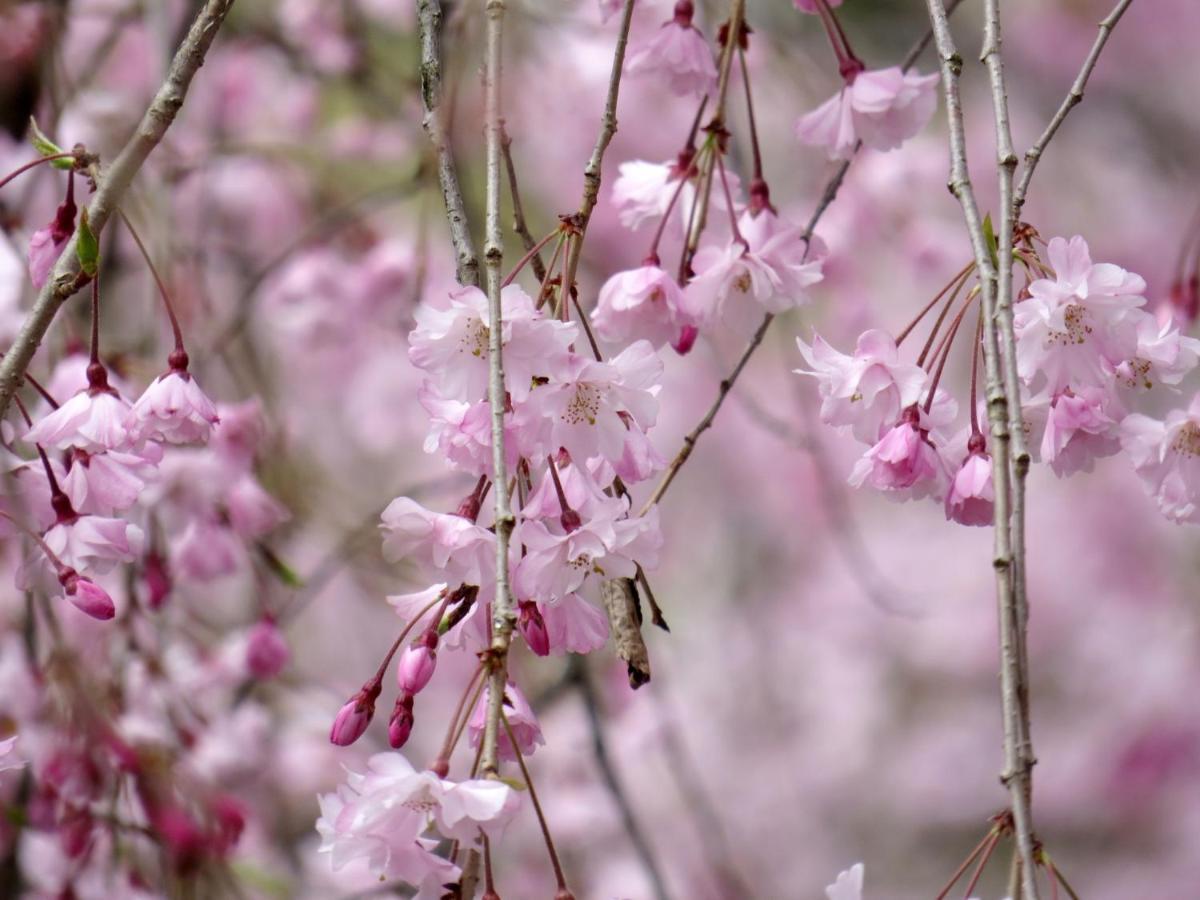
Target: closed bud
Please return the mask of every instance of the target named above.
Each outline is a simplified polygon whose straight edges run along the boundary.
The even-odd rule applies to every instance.
[[[413,706],[413,698],[411,694],[403,693],[397,698],[388,726],[388,737],[390,746],[395,749],[399,749],[404,746],[410,735],[414,723]]]
[[[519,611],[518,626],[529,648],[538,656],[548,656],[550,649],[549,637],[544,619],[535,603],[523,600],[519,605]]]
[[[375,702],[381,692],[381,685],[376,681],[367,684],[338,711],[331,729],[330,739],[333,744],[340,746],[349,746],[358,740],[365,731],[374,714]]]
[[[116,613],[114,602],[105,590],[87,578],[79,576],[74,570],[67,568],[60,573],[59,578],[67,597],[74,606],[91,617],[104,621],[113,619]]]
[[[282,670],[290,658],[290,651],[284,636],[271,617],[266,616],[249,631],[246,654],[247,668],[254,677],[263,680],[272,678]]]
[[[397,682],[401,691],[408,694],[418,694],[429,682],[436,668],[436,660],[437,632],[431,629],[415,642],[406,648],[399,661],[397,672]]]

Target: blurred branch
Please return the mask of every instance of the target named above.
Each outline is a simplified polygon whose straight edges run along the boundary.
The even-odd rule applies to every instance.
[[[478,260],[470,231],[452,150],[441,114],[442,84],[441,30],[442,12],[440,0],[417,0],[417,12],[421,46],[421,90],[424,109],[423,126],[433,145],[437,161],[437,169],[452,241],[457,256],[456,275],[459,284],[479,286]]]
[[[1010,439],[1009,402],[1019,403],[1019,397],[1008,397],[1007,379],[1002,371],[1000,321],[997,310],[998,261],[994,261],[987,233],[969,177],[964,119],[958,81],[964,63],[956,48],[942,0],[926,0],[938,50],[947,111],[951,161],[949,187],[960,204],[978,268],[983,308],[983,337],[994,490],[994,560],[1000,624],[1002,695],[1006,768],[1003,779],[1010,792],[1025,900],[1038,900],[1031,804],[1031,757],[1022,765],[1021,749],[1028,739],[1021,725],[1021,692],[1027,692],[1027,675],[1019,613],[1021,590],[1017,585],[1026,570],[1014,544],[1010,510],[1014,494],[1010,481],[1013,460]],[[998,158],[1001,186],[1011,185],[1012,168],[1016,163],[1007,131],[1007,112],[1000,64],[998,7],[989,0],[983,59],[988,60],[996,109]],[[1011,261],[1011,219],[1009,232],[1000,234],[1000,246],[1008,245],[1008,254],[996,254]],[[1011,217],[1011,202],[1002,215]],[[1006,282],[1011,291],[1011,271]]]
[[[663,497],[677,474],[690,456],[701,435],[711,427],[717,415],[748,362],[761,344],[774,318],[774,314],[768,313],[763,319],[727,377],[720,382],[717,395],[709,409],[698,423],[684,438],[682,445],[641,510],[643,515]],[[842,162],[827,183],[820,199],[804,231],[804,239],[811,239],[817,225],[836,197],[853,160],[853,157]],[[923,36],[906,55],[902,68],[906,71],[913,64],[930,40],[932,30]],[[947,8],[947,15],[956,8],[963,0],[952,0]]]
[[[1018,184],[1013,202],[1015,212],[1018,217],[1026,199],[1026,195],[1035,170],[1046,148],[1072,109],[1082,101],[1087,83],[1113,30],[1133,0],[1120,0],[1107,17],[1098,24],[1099,32],[1070,90],[1043,133],[1025,154],[1025,168]]]
[[[111,165],[97,180],[97,190],[88,207],[89,226],[98,239],[109,218],[118,207],[136,175],[150,154],[159,144],[181,108],[187,92],[234,0],[208,0],[177,50],[166,77],[134,133]],[[81,271],[76,254],[77,231],[65,247],[52,273],[39,293],[33,308],[0,366],[0,414],[2,418],[32,358],[59,309],[88,279]]]
[[[659,900],[668,900],[669,896],[664,880],[648,841],[637,822],[632,805],[621,784],[609,754],[597,695],[588,675],[585,657],[573,654],[568,666],[567,678],[577,689],[588,716],[594,759],[610,795],[620,814],[624,830],[630,841],[651,883],[654,896]],[[748,893],[737,895],[749,897]]]
[[[913,617],[913,612],[897,603],[893,587],[882,573],[856,524],[845,495],[825,449],[814,435],[799,430],[788,421],[769,412],[753,397],[743,392],[736,396],[752,420],[767,432],[807,455],[815,471],[817,485],[830,522],[835,544],[842,556],[849,574],[872,604],[892,614]]]

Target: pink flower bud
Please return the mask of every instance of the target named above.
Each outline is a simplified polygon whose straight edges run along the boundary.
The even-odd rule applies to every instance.
[[[411,694],[403,693],[397,698],[388,726],[388,737],[390,746],[395,749],[399,749],[404,746],[410,735],[414,723],[413,708],[413,698]]]
[[[358,740],[365,731],[374,714],[375,702],[381,692],[381,686],[377,680],[367,684],[340,709],[331,728],[330,739],[333,744],[340,746],[349,746]]]
[[[698,335],[698,330],[696,326],[692,325],[686,325],[681,328],[679,335],[672,344],[673,349],[680,355],[686,355],[692,348]]]
[[[519,613],[518,626],[529,648],[538,656],[548,656],[550,649],[550,643],[545,622],[536,604],[532,602],[524,601],[519,604]]]
[[[400,659],[397,672],[397,682],[401,691],[410,694],[417,694],[429,683],[436,666],[436,657],[437,635],[436,631],[430,630],[406,649]]]
[[[188,813],[176,806],[166,806],[152,813],[151,825],[158,834],[174,865],[177,872],[192,871],[202,860],[208,847],[204,833]]]
[[[104,621],[112,619],[116,612],[114,602],[105,590],[87,578],[79,576],[74,570],[67,568],[59,576],[60,581],[70,602],[80,610],[93,618]]]
[[[143,570],[142,575],[147,594],[146,601],[150,609],[156,611],[163,607],[172,589],[170,576],[165,559],[155,551],[151,551],[146,556],[143,563]]]
[[[265,617],[252,628],[249,634],[246,653],[246,663],[251,674],[256,678],[263,680],[272,678],[282,670],[290,658],[289,647],[282,633],[271,617]]]
[[[214,850],[223,856],[235,847],[244,829],[246,816],[245,811],[241,803],[229,794],[218,794],[212,800],[209,807],[215,827],[215,831],[212,840]]]

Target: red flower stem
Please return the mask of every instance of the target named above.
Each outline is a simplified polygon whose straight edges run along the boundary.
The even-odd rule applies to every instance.
[[[974,296],[972,293],[954,319],[947,334],[938,349],[940,357],[935,374],[929,389],[929,394],[924,407],[926,414],[930,411],[937,388],[948,360],[954,339]],[[935,358],[939,355],[935,352]]]
[[[963,895],[964,898],[969,898],[979,881],[986,866],[1000,839],[1000,834],[997,829],[990,837],[990,840],[983,854]]]
[[[69,152],[62,152],[62,153],[41,157],[21,166],[0,180],[0,189],[4,188],[7,184],[18,176],[36,167],[41,164],[50,162],[61,159],[73,158],[73,154]]]
[[[918,314],[900,333],[895,340],[898,347],[922,320],[927,313],[958,283],[969,274],[974,267],[974,263],[971,263],[953,277],[950,281]]]
[[[978,364],[982,349],[982,327],[983,315],[981,307],[977,317],[977,324],[973,346],[970,385],[970,419],[972,436],[981,434],[978,422],[977,399]]]
[[[392,659],[405,639],[418,623],[435,605],[442,603],[448,599],[448,591],[444,590],[422,609],[417,614],[404,628],[391,647],[377,671],[373,681],[381,682]]]
[[[91,339],[90,362],[93,366],[99,364],[99,274],[98,270],[92,279],[91,317]]]
[[[752,94],[747,64],[745,58],[745,53],[739,46],[738,54],[743,80],[753,158],[753,179],[763,180],[763,170],[761,153],[752,98]]]
[[[161,296],[172,328],[176,351],[185,352],[184,344],[181,329],[167,288],[139,235],[128,218],[122,210],[118,210],[118,214],[130,234],[152,274]]]
[[[545,818],[534,784],[525,762],[514,733],[506,715],[501,711],[501,720],[508,736],[530,796],[540,826],[557,882],[558,891],[567,891],[567,885],[548,825]]]
[[[653,260],[656,266],[658,263],[658,247],[665,230],[666,225],[684,188],[690,181],[690,172],[683,172],[679,179],[679,184],[673,193],[666,210],[661,218],[654,235],[646,260]],[[705,144],[697,155],[697,159],[708,150],[709,145]]]
[[[934,899],[935,900],[944,900],[957,882],[975,860],[985,849],[989,842],[993,840],[997,833],[995,827],[986,834],[968,855]]]
[[[553,239],[561,233],[562,228],[556,228],[528,250],[515,266],[508,276],[501,282],[501,287],[505,287],[512,283],[520,272],[530,261],[533,257],[537,254]]]
[[[458,728],[460,718],[465,715],[469,717],[472,707],[468,708],[467,704],[468,698],[472,697],[478,682],[484,670],[482,662],[474,670],[463,691],[448,725],[447,732],[437,760],[448,762],[461,733]]]
[[[722,156],[719,151],[714,150],[719,173],[730,219],[731,230],[735,241],[739,242],[748,250],[749,246],[739,229],[731,193],[728,183]]]

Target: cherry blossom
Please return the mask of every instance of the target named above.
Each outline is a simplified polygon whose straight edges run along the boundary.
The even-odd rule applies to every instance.
[[[638,268],[614,274],[601,288],[593,322],[596,332],[607,340],[623,343],[639,338],[647,339],[656,347],[679,340],[682,329],[693,323],[683,310],[684,302],[682,290],[673,278],[656,264],[647,264]]]
[[[675,4],[673,18],[665,22],[650,40],[630,53],[626,66],[627,73],[663,80],[673,94],[704,96],[716,88],[717,72],[711,48],[705,38],[692,23],[694,6],[691,0],[680,0]]]
[[[832,159],[849,159],[860,141],[869,148],[886,151],[894,149],[919,132],[928,121],[936,106],[935,86],[939,76],[904,72],[898,66],[878,70],[858,72],[835,96],[799,119],[795,126],[796,137],[804,144],[824,147]]]
[[[847,870],[840,872],[835,882],[825,888],[825,893],[828,900],[863,900],[864,870],[863,863],[857,863]]]
[[[153,439],[177,444],[207,441],[213,427],[219,420],[216,407],[200,388],[186,367],[182,368],[173,367],[155,380],[130,409],[129,433],[133,441]]]
[[[65,451],[76,447],[90,453],[128,448],[133,441],[127,427],[130,405],[113,390],[106,387],[89,388],[79,392],[32,426],[25,434],[25,441]]]
[[[1200,437],[1200,395],[1196,395],[1186,410],[1174,410],[1162,421],[1140,414],[1131,414],[1122,420],[1119,427],[1119,435],[1122,448],[1132,461],[1148,492],[1156,501],[1164,515],[1175,522],[1200,524]]]
[[[982,435],[974,435],[969,444],[968,455],[954,476],[945,500],[946,518],[964,525],[981,526],[991,525],[993,521],[994,491],[992,480],[992,460],[985,450]]]
[[[545,743],[537,718],[523,693],[510,681],[505,688],[503,713],[516,739],[517,746],[522,756],[527,757]],[[468,727],[471,746],[478,747],[484,732],[490,685],[481,694],[472,714]],[[515,760],[516,754],[506,729],[502,727],[498,739],[498,751],[500,759]]]
[[[441,310],[425,304],[416,311],[417,327],[410,336],[409,358],[414,365],[430,373],[444,397],[473,402],[485,397],[487,392],[489,319],[486,295],[477,288],[468,287],[451,294],[448,308]],[[509,391],[515,403],[527,398],[535,377],[548,375],[547,370],[577,338],[577,326],[547,318],[535,309],[534,301],[515,283],[502,290],[503,323],[502,328],[503,355]]]
[[[494,535],[461,516],[431,512],[409,498],[401,497],[392,501],[382,514],[383,546],[384,557],[392,561],[405,560],[413,562],[430,574],[439,573],[451,576],[446,580],[478,585],[485,583],[494,565]]]
[[[850,430],[859,441],[873,443],[881,437],[884,428],[898,417],[901,410],[915,404],[924,395],[928,377],[922,367],[901,363],[895,340],[883,330],[871,329],[859,336],[853,356],[839,353],[815,333],[811,347],[797,337],[797,345],[812,371],[797,369],[796,373],[816,377],[822,398],[821,421],[829,425]]]

